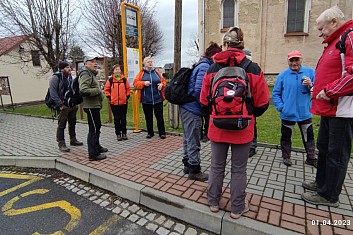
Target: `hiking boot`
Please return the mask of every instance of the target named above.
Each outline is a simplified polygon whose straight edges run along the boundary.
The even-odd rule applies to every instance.
[[[209,137],[208,139],[207,135],[204,135],[201,140],[201,141],[205,143],[209,141]]]
[[[127,135],[126,134],[122,134],[122,139],[124,140],[128,140]]]
[[[60,151],[63,152],[70,152],[70,148],[68,148],[65,144],[60,147],[59,148]]]
[[[72,139],[71,141],[70,139],[70,145],[73,146],[82,146],[83,144],[83,142],[81,142],[76,139]]]
[[[183,171],[184,174],[189,174],[189,170],[187,166],[184,166]]]
[[[292,164],[291,159],[289,158],[285,158],[284,157],[283,162],[286,166],[291,166]]]
[[[117,135],[117,141],[122,141],[123,139],[121,135],[119,135],[121,134]]]
[[[147,134],[146,138],[149,139],[153,137],[153,135],[149,134]]]
[[[339,201],[333,202],[330,201],[321,196],[316,192],[306,192],[301,195],[301,197],[305,202],[310,203],[316,205],[320,205],[334,207],[338,207],[339,205]]]
[[[308,182],[303,181],[305,182],[302,182],[302,187],[305,189],[313,191],[317,191],[319,189],[319,185],[314,181]]]
[[[256,154],[258,152],[254,149],[250,149],[249,154],[249,158],[250,158]]]
[[[189,173],[188,178],[188,179],[198,181],[204,182],[208,180],[208,174],[207,174],[200,172],[195,174],[193,173]]]
[[[108,152],[108,149],[103,147],[100,147],[99,149],[99,153],[103,153]]]
[[[161,140],[162,139],[165,139],[167,137],[164,135],[160,135]]]
[[[305,163],[308,165],[315,166],[313,167],[317,168],[317,159],[306,159]]]
[[[244,210],[239,213],[232,213],[231,212],[230,217],[234,219],[239,219],[242,215],[250,210],[249,203],[249,201],[247,200],[245,200],[245,205]]]
[[[89,157],[89,161],[97,161],[102,160],[106,158],[106,155],[104,154],[100,154],[97,156],[93,157]]]

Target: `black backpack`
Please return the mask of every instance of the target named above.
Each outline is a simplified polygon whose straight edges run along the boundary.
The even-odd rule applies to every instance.
[[[342,74],[344,74],[345,70],[345,57],[344,57],[346,53],[346,49],[345,44],[347,36],[352,30],[353,32],[353,28],[351,28],[349,29],[343,33],[343,34],[340,38],[340,39],[335,46],[336,46],[337,49],[340,50],[340,54],[342,63]]]
[[[211,81],[210,94],[208,99],[212,121],[215,126],[220,129],[231,130],[242,130],[248,127],[252,118],[253,104],[253,100],[250,89],[249,79],[245,70],[251,62],[250,60],[245,58],[240,65],[228,66],[223,68],[218,71]]]
[[[78,76],[74,79],[72,81],[69,88],[65,93],[63,102],[65,106],[70,107],[74,107],[74,106],[82,103],[83,101],[82,95],[80,94],[79,83],[79,79],[81,75],[84,71],[81,71]]]
[[[184,67],[179,70],[173,77],[169,84],[166,87],[164,91],[165,95],[165,97],[170,103],[175,104],[182,104],[194,101],[197,99],[192,95],[187,94],[187,91],[191,75],[194,69],[200,63],[192,65],[192,68]]]

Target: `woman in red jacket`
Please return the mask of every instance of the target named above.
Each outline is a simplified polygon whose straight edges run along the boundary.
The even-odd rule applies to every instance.
[[[128,99],[130,95],[130,86],[127,80],[123,74],[121,74],[121,70],[120,65],[113,65],[113,74],[109,78],[105,85],[104,90],[105,94],[109,101],[114,118],[115,133],[116,133],[118,141],[127,140],[127,130],[126,126],[127,124],[126,119],[128,103]]]

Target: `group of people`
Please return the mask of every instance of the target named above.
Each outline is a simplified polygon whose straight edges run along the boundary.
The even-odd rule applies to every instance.
[[[286,166],[291,166],[291,137],[294,125],[298,123],[306,153],[306,163],[317,168],[316,179],[311,182],[303,182],[303,188],[313,191],[302,193],[302,199],[308,203],[337,207],[350,156],[353,131],[353,109],[349,106],[352,102],[353,82],[353,32],[349,33],[345,43],[347,52],[345,56],[345,66],[343,72],[339,51],[335,46],[344,32],[353,26],[353,20],[345,21],[342,11],[336,6],[324,11],[317,19],[318,35],[324,39],[323,43],[327,44],[315,70],[302,65],[303,57],[301,52],[296,50],[289,53],[287,58],[288,68],[279,74],[273,90],[272,96],[275,107],[280,112],[281,124],[281,146],[283,162]],[[226,130],[216,127],[212,120],[212,114],[209,119],[207,136],[211,144],[211,165],[209,175],[202,172],[200,164],[200,141],[202,137],[203,118],[209,116],[209,97],[212,80],[220,69],[231,66],[230,61],[240,65],[250,53],[244,47],[244,31],[238,27],[231,27],[224,35],[221,47],[212,41],[200,61],[196,64],[190,78],[188,93],[195,96],[195,101],[180,105],[180,114],[183,130],[183,170],[190,180],[208,181],[207,196],[211,212],[218,212],[221,197],[228,151],[231,147],[231,180],[230,184],[231,200],[231,217],[236,219],[249,210],[249,203],[246,199],[247,174],[246,174],[248,158],[256,154],[256,118],[262,115],[269,106],[270,95],[263,72],[257,63],[250,61],[244,70],[248,78],[253,102],[252,117],[248,127],[242,130]],[[89,130],[87,140],[89,160],[103,160],[108,150],[100,145],[99,139],[101,123],[100,112],[104,95],[95,77],[97,69],[97,58],[87,56],[84,61],[87,72],[80,75],[80,90],[83,96],[83,107],[87,115]],[[157,120],[158,132],[161,139],[166,138],[163,116],[164,89],[167,81],[154,66],[151,56],[143,60],[144,68],[135,78],[133,84],[137,91],[146,118],[147,134],[146,138],[154,137],[153,122],[153,112]],[[131,88],[122,74],[120,65],[114,65],[111,77],[104,87],[104,91],[111,105],[114,116],[115,131],[118,141],[127,139],[126,132],[126,110]],[[57,84],[52,88],[58,88],[57,102],[60,111],[57,138],[60,150],[67,151],[63,131],[68,120],[71,145],[83,145],[76,139],[75,128],[77,107],[69,110],[61,104],[60,96],[70,82],[69,74],[71,70],[67,63],[63,62],[58,67],[64,79],[62,84]],[[312,122],[312,114],[321,116],[319,133],[317,139],[318,157],[315,156],[315,146]]]

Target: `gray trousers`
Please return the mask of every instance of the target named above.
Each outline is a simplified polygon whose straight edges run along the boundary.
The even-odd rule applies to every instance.
[[[57,140],[60,144],[61,142],[65,142],[65,138],[64,131],[66,127],[66,123],[68,123],[68,128],[69,132],[70,140],[75,140],[76,138],[75,126],[76,124],[76,114],[78,110],[78,106],[77,105],[73,107],[68,107],[64,106],[63,110],[60,111],[58,115],[58,125],[56,135]]]
[[[180,107],[180,115],[182,123],[183,131],[183,155],[184,153],[183,161],[184,165],[188,168],[190,173],[198,174],[201,170],[200,163],[200,147],[201,149],[200,140],[201,135],[202,117],[198,116]]]
[[[245,191],[247,183],[247,176],[246,172],[247,168],[247,163],[250,147],[250,142],[246,144],[232,144],[220,142],[215,142],[211,141],[211,167],[208,182],[208,189],[207,193],[209,204],[215,206],[219,205],[220,198],[222,193],[223,179],[224,181],[226,163],[229,146],[231,146],[231,180],[230,184],[231,200],[231,213],[239,213],[243,211],[245,207],[245,198],[246,194]]]

